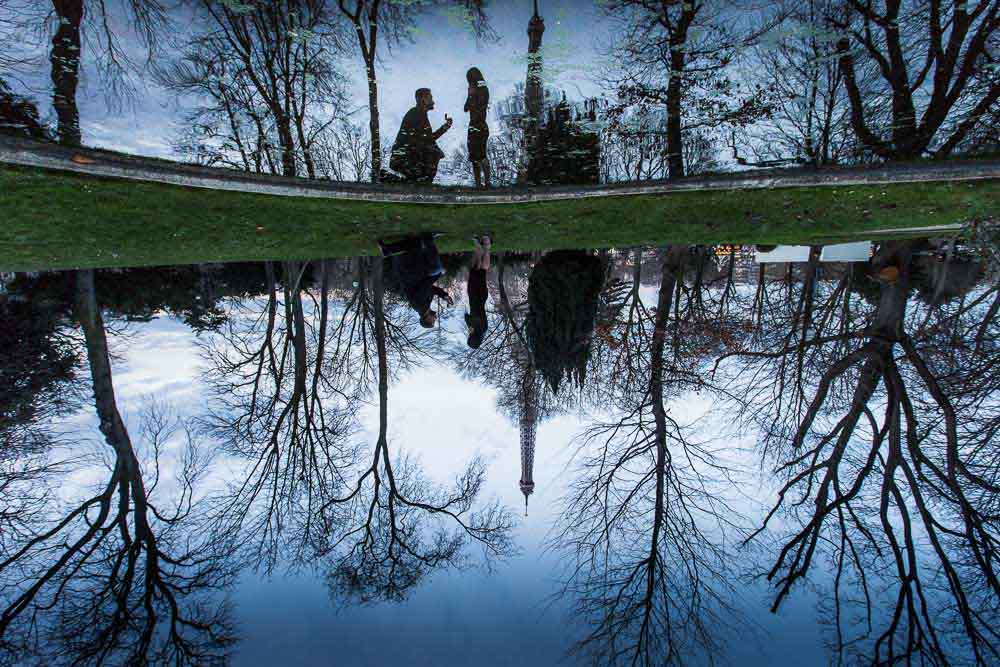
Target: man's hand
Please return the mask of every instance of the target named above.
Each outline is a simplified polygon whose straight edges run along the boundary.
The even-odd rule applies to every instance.
[[[445,123],[437,130],[433,133],[433,137],[435,141],[444,134],[452,127],[453,121],[451,117],[445,114]]]
[[[450,294],[439,286],[435,285],[433,288],[434,293],[441,298],[450,306],[454,306],[454,300]]]

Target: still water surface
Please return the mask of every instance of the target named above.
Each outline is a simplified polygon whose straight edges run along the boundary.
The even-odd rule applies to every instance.
[[[801,3],[730,1],[715,3],[561,0],[502,2],[436,0],[369,2],[198,0],[162,3],[2,0],[0,12],[0,131],[238,170],[343,181],[434,180],[439,183],[484,183],[477,169],[491,168],[491,185],[633,181],[764,166],[839,165],[996,152],[998,144],[994,56],[997,6],[986,0],[971,8],[906,1],[874,9],[817,0]],[[428,126],[419,146],[406,144],[419,119]]]
[[[704,246],[509,254],[475,251],[439,258],[426,237],[386,257],[4,275],[3,292],[2,493],[3,660],[12,664],[106,663],[271,664],[593,664],[878,662],[905,656],[941,664],[989,663],[996,647],[996,468],[998,292],[988,264],[974,247],[919,240],[808,249]],[[438,319],[425,329],[427,303]]]
[[[424,208],[262,198],[96,180],[4,166],[0,225],[12,211],[0,257],[0,664],[366,665],[993,664],[1000,662],[998,552],[1000,303],[993,182],[765,191],[636,199],[567,210],[513,205],[491,220],[481,207]],[[0,0],[0,127],[5,149],[60,156],[62,167],[142,171],[142,160],[87,151],[96,147],[261,175],[342,181],[503,186],[606,184],[775,167],[841,167],[998,153],[997,3],[702,2],[195,0],[173,3]],[[837,247],[735,246],[721,243],[857,238],[860,230],[895,228],[874,241]],[[273,262],[55,271],[45,268],[221,259],[275,258]],[[932,223],[964,238],[887,238]],[[456,240],[474,227],[525,253],[491,252],[485,239]],[[381,238],[428,229],[445,233],[450,255],[438,256],[434,237]],[[619,236],[642,217],[648,233]]]

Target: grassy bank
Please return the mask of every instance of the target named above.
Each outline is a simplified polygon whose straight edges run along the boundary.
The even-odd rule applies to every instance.
[[[334,257],[374,253],[376,238],[427,230],[446,232],[439,244],[443,250],[465,248],[472,233],[493,231],[498,249],[536,249],[620,246],[667,243],[804,243],[856,238],[874,230],[950,224],[1000,211],[1000,181],[678,193],[503,205],[441,205],[380,203],[248,194],[92,177],[0,166],[0,270],[155,265],[244,260]]]

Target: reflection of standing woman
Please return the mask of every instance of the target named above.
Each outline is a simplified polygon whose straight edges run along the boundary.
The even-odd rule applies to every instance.
[[[491,170],[487,155],[487,142],[489,135],[489,128],[487,122],[487,111],[489,103],[489,90],[485,82],[483,74],[478,68],[474,67],[467,71],[468,95],[464,108],[470,115],[468,135],[468,149],[469,159],[472,164],[476,187],[482,187],[483,181],[488,189],[491,185]]]
[[[469,330],[467,343],[470,348],[478,349],[481,345],[487,329],[486,301],[488,297],[487,274],[490,267],[490,260],[491,240],[489,236],[484,236],[480,238],[474,238],[474,256],[469,271],[468,287],[467,285],[470,312],[464,317]]]

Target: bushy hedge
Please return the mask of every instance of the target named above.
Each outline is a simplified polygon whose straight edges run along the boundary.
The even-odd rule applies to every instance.
[[[529,311],[526,323],[526,333],[536,367],[553,391],[557,392],[560,384],[566,377],[580,387],[584,382],[599,295],[604,281],[605,267],[599,258],[584,251],[553,251],[545,255],[531,272],[528,289]]]

